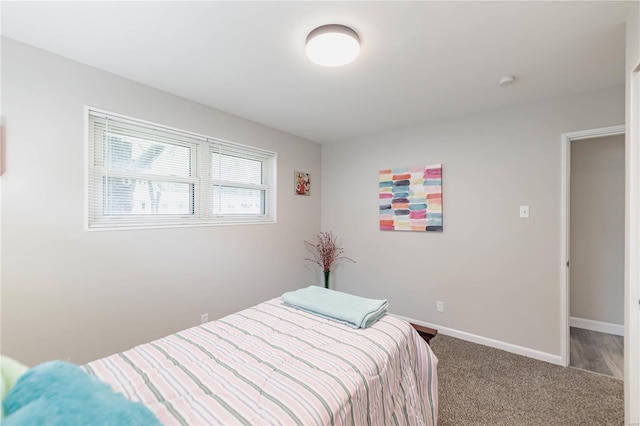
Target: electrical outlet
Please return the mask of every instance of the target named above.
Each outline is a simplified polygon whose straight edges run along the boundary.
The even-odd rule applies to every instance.
[[[520,218],[528,218],[530,217],[529,206],[527,205],[523,205],[521,206],[520,207]]]
[[[437,301],[436,306],[437,311],[440,312],[444,312],[444,302],[442,301]]]
[[[209,317],[207,312],[206,314],[202,314],[201,317],[201,324],[203,324],[209,322]]]

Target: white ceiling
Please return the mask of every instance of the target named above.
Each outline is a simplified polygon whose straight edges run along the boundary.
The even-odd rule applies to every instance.
[[[314,141],[324,143],[353,138],[433,120],[546,99],[624,83],[624,21],[628,3],[619,2],[351,2],[12,2],[2,1],[2,35],[157,88]],[[310,62],[304,55],[305,36],[315,27],[330,23],[346,24],[357,30],[362,41],[362,53],[356,61],[342,68],[324,68]],[[516,85],[498,88],[497,79],[508,74],[516,75]]]

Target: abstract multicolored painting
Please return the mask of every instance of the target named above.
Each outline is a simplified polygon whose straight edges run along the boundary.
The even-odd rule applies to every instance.
[[[442,164],[381,170],[379,174],[379,207],[380,215],[379,222],[380,230],[425,231],[443,231],[442,194]]]

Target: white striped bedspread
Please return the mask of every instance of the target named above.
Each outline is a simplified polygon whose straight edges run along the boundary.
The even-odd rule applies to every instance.
[[[207,323],[87,364],[84,368],[110,385],[131,400],[143,403],[165,424],[214,425],[236,425],[245,424],[270,425],[435,425],[437,421],[437,359],[428,346],[406,321],[386,315],[368,329],[355,329],[285,305],[277,298],[215,321]]]

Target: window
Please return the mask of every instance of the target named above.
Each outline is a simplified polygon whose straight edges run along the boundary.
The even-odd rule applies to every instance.
[[[238,223],[275,223],[275,153],[194,134],[105,112],[87,108],[88,127],[87,222],[88,229],[101,229],[204,225]]]

